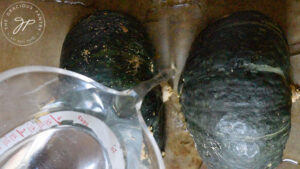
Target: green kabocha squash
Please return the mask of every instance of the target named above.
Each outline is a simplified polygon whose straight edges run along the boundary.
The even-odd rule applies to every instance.
[[[251,11],[235,13],[208,26],[194,42],[182,76],[181,85],[181,101],[189,130],[193,136],[199,152],[208,168],[213,169],[258,169],[275,168],[282,160],[282,155],[290,130],[291,96],[289,70],[290,66],[289,59],[288,44],[280,28],[269,18],[260,13]]]
[[[92,78],[105,86],[118,90],[123,90],[132,88],[141,82],[152,78],[156,72],[153,60],[154,52],[153,48],[150,44],[142,25],[136,20],[133,17],[116,12],[106,11],[98,11],[98,12],[84,19],[70,30],[64,42],[60,62],[60,67],[83,74]],[[161,92],[158,86],[148,93],[144,99],[141,110],[147,125],[151,128],[156,139],[161,149],[164,147],[164,115],[162,105]]]

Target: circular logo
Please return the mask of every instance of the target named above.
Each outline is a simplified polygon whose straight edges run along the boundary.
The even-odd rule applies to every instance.
[[[20,1],[13,4],[8,7],[3,14],[1,20],[1,28],[3,33],[7,40],[16,45],[21,46],[25,46],[30,45],[34,43],[40,39],[44,32],[45,28],[45,19],[42,11],[35,5],[29,2]]]

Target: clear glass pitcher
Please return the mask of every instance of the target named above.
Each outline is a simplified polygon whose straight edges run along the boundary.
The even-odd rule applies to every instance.
[[[0,74],[0,165],[2,169],[18,168],[61,169],[69,168],[81,169],[165,169],[160,151],[152,135],[148,129],[142,117],[140,110],[143,96],[154,86],[169,78],[171,71],[166,71],[151,80],[142,83],[133,89],[120,92],[106,87],[85,76],[59,68],[32,66],[12,69]]]

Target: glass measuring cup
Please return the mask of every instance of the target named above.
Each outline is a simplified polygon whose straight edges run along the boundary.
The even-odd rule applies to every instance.
[[[160,82],[168,79],[172,73],[167,70],[151,80],[142,83],[133,89],[120,92],[106,87],[85,76],[69,71],[57,68],[37,66],[32,66],[13,69],[0,74],[0,165],[2,169],[17,168],[53,168],[118,169],[163,169],[164,166],[160,151],[153,137],[145,124],[140,111],[143,96],[153,87]]]

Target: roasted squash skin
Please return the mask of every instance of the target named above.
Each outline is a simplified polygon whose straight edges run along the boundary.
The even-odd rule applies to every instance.
[[[244,11],[235,13],[208,26],[196,39],[193,45],[182,76],[180,85],[181,101],[189,130],[193,136],[200,154],[208,168],[213,169],[254,169],[275,168],[282,161],[282,155],[289,134],[291,123],[291,95],[289,71],[290,67],[288,44],[280,27],[269,18],[260,13],[253,11]]]
[[[118,90],[124,90],[132,88],[141,82],[152,78],[157,72],[154,60],[155,51],[151,44],[141,23],[134,18],[123,13],[110,11],[99,11],[82,20],[72,28],[66,37],[62,49],[60,63],[60,67],[83,74],[91,78],[108,87]],[[147,94],[144,99],[141,110],[143,116],[146,123],[152,131],[161,149],[164,147],[164,112],[161,95],[160,87],[156,87]]]

